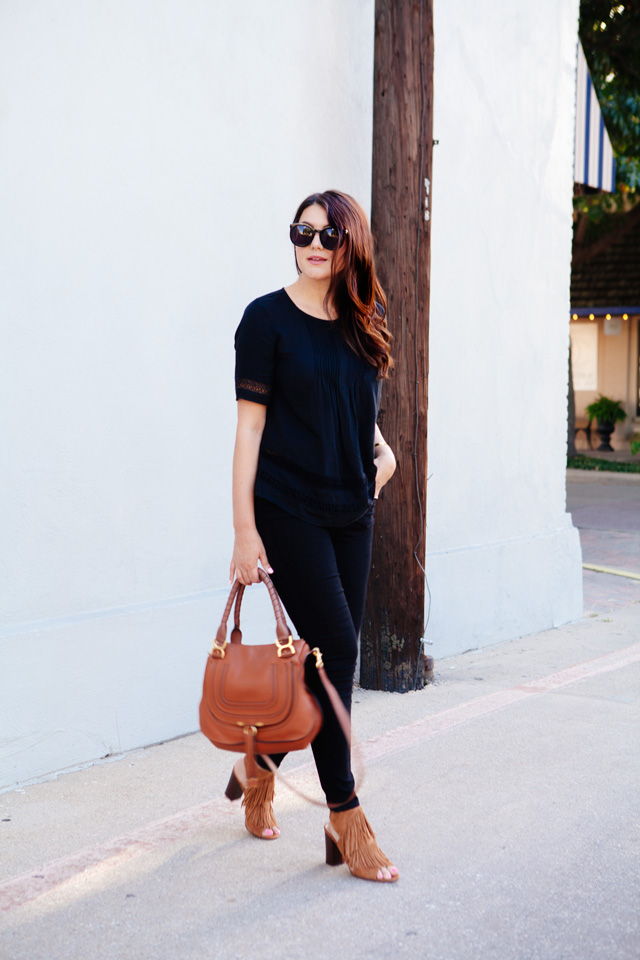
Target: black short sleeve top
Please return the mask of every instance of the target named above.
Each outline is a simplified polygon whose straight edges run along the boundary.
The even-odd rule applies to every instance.
[[[362,515],[372,503],[375,489],[374,432],[380,398],[380,385],[376,368],[358,357],[348,345],[332,322],[308,315],[297,307],[283,288],[255,300],[247,307],[235,336],[236,360],[236,398],[264,404],[267,408],[254,494],[271,501],[296,516],[318,524],[334,526],[348,524]]]

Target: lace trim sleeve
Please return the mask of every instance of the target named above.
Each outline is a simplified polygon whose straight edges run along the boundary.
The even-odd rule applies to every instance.
[[[264,384],[250,379],[242,379],[237,382],[236,386],[237,390],[241,390],[253,393],[265,397],[269,397],[271,392],[270,386]]]

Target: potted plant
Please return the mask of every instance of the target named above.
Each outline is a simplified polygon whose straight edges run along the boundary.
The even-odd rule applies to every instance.
[[[610,440],[617,422],[625,421],[627,414],[622,408],[621,401],[614,401],[604,396],[600,395],[598,399],[586,407],[587,416],[597,420],[597,431],[601,439],[601,443],[597,450],[613,451]]]

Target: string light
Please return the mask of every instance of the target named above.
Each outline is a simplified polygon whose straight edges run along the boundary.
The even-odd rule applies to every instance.
[[[609,320],[611,319],[611,315],[610,314],[606,314],[606,319]]]
[[[589,318],[592,322],[595,318],[594,319],[594,314],[591,314],[590,313]]]
[[[628,314],[624,313],[626,314],[623,314],[623,320],[627,321],[628,319]]]
[[[578,316],[575,312],[572,316],[573,321],[578,319]]]

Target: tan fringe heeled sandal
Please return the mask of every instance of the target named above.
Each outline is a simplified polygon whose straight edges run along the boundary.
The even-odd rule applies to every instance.
[[[275,778],[273,773],[256,766],[244,785],[238,776],[234,767],[226,789],[225,794],[232,801],[239,799],[244,793],[243,804],[245,811],[245,826],[250,833],[260,839],[273,840],[279,838],[280,832],[273,813],[274,786]]]
[[[330,811],[330,823],[325,825],[326,863],[331,866],[339,865],[345,862],[354,876],[364,879],[381,882],[395,882],[399,877],[399,872],[378,846],[374,833],[360,806],[341,812]],[[387,878],[381,873],[384,868],[392,875]]]

